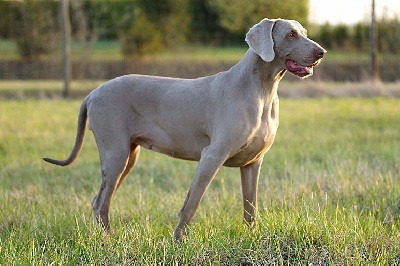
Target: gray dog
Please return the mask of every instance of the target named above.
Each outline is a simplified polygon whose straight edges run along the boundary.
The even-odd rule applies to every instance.
[[[136,75],[121,76],[105,83],[89,94],[82,103],[80,110],[75,144],[69,157],[65,161],[43,158],[48,162],[63,166],[71,164],[76,158],[82,148],[87,118],[91,121],[89,127],[93,132],[98,147],[101,165],[102,182],[98,193],[92,203],[95,215],[100,223],[109,230],[109,214],[111,199],[113,195],[137,161],[141,147],[181,159],[199,161],[198,167],[179,215],[180,219],[174,233],[175,239],[181,239],[185,233],[187,226],[194,215],[205,192],[221,166],[240,167],[244,209],[244,220],[250,224],[254,222],[259,174],[264,155],[273,144],[279,123],[279,102],[277,91],[279,82],[287,71],[302,78],[312,75],[314,66],[318,64],[326,52],[322,47],[306,37],[306,31],[297,21],[277,19],[277,20],[264,19],[250,29],[246,36],[249,48],[242,60],[227,71],[210,76],[193,79],[184,79]]]

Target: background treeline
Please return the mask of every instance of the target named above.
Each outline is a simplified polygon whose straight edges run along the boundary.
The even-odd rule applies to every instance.
[[[264,17],[288,17],[306,22],[308,14],[308,0],[286,0],[278,7],[271,1],[265,1],[257,0],[250,2],[246,0],[136,0],[132,1],[122,0],[94,0],[78,1],[72,0],[70,4],[71,23],[74,37],[76,37],[89,49],[97,39],[120,39],[123,54],[128,55],[155,52],[189,42],[208,43],[219,45],[243,43],[243,34],[254,24]],[[60,2],[51,0],[36,1],[32,0],[24,1],[0,1],[0,8],[0,37],[16,40],[21,56],[30,57],[53,51],[59,45],[60,21]]]
[[[73,37],[80,42],[88,52],[99,39],[118,39],[121,44],[121,48],[124,55],[138,55],[173,48],[186,43],[194,43],[218,45],[244,45],[243,36],[251,26],[264,17],[279,17],[296,19],[306,26],[310,27],[308,20],[308,0],[283,0],[277,5],[271,0],[151,0],[89,0],[79,1],[71,0],[70,5],[71,22],[73,33]],[[19,54],[23,57],[31,58],[43,54],[49,54],[59,49],[60,38],[60,1],[48,0],[39,1],[35,0],[23,1],[0,1],[0,37],[4,39],[11,39],[16,41]],[[367,50],[369,45],[369,25],[361,23],[354,26],[342,25],[333,26],[328,24],[320,26],[314,25],[311,33],[313,38],[328,48],[336,48],[348,50]],[[400,24],[398,19],[387,20],[382,18],[378,24],[378,41],[380,51],[386,51],[398,53],[400,49]]]
[[[339,49],[351,51],[367,51],[370,47],[370,25],[367,23],[359,23],[355,25],[334,25],[326,24],[318,26],[316,30],[317,34],[315,39],[328,48]],[[378,49],[380,52],[395,53],[400,53],[400,21],[398,18],[390,19],[382,18],[377,21],[377,39]]]

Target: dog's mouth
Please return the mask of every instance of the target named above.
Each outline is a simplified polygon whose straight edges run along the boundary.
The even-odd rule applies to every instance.
[[[287,70],[295,75],[303,78],[309,76],[313,74],[313,67],[317,65],[318,64],[320,60],[318,60],[312,64],[307,66],[303,66],[299,64],[295,61],[291,59],[287,59],[285,63],[286,67]]]

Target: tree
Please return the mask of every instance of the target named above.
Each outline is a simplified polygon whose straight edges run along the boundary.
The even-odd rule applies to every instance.
[[[349,27],[343,24],[342,24],[335,26],[335,27],[332,33],[332,37],[335,41],[338,47],[345,47],[347,42],[349,39],[350,38]]]
[[[271,18],[280,18],[278,17],[297,20],[305,25],[308,23],[308,0],[281,0],[278,5],[275,0],[256,0],[252,1],[244,0],[207,0],[209,5],[217,11],[221,26],[233,33],[242,33],[247,32],[250,27],[257,23],[262,19],[266,17]]]
[[[58,8],[57,2],[47,1],[42,1],[27,0],[21,1],[10,2],[16,13],[14,19],[12,20],[13,28],[16,30],[12,33],[12,37],[15,38],[19,52],[22,57],[30,59],[38,57],[43,54],[48,54],[56,50],[59,44],[58,12]]]
[[[147,14],[142,13],[135,19],[134,23],[128,30],[124,32],[121,38],[122,44],[122,50],[123,54],[128,55],[133,55],[137,57],[141,57],[145,54],[154,53],[160,52],[163,48],[162,43],[162,39],[160,30],[156,26],[146,15]]]
[[[190,18],[188,11],[188,0],[138,0],[133,19],[127,29],[121,32],[122,47],[124,54],[140,56],[146,53],[159,51],[163,49],[174,47],[185,42],[189,24]]]
[[[330,48],[334,45],[332,45],[333,41],[333,37],[332,36],[333,28],[328,22],[320,26],[320,30],[317,38],[316,38],[319,43],[326,48]]]
[[[377,22],[377,36],[378,48],[380,52],[388,52],[392,54],[396,54],[400,53],[400,22],[397,18],[389,19],[383,18]]]
[[[357,48],[359,50],[366,50],[368,47],[369,32],[369,28],[367,24],[361,23],[359,23],[355,25],[354,30],[354,36],[353,38],[354,44]]]
[[[211,39],[213,42],[218,41],[216,36],[221,37],[221,27],[218,20],[218,15],[215,10],[208,5],[208,0],[189,0],[188,10],[191,18],[190,23],[190,31],[188,32],[190,40],[193,42],[209,43]]]

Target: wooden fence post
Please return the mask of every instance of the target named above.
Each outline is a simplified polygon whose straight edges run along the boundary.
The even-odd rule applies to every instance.
[[[63,76],[64,86],[62,96],[63,98],[67,98],[69,96],[70,92],[71,68],[70,55],[71,46],[70,43],[71,29],[69,11],[69,0],[61,0],[62,26],[62,42],[63,58],[62,62]]]
[[[379,78],[379,74],[378,55],[377,39],[376,32],[375,10],[375,0],[372,0],[371,22],[370,31],[370,43],[371,63],[371,76],[373,80],[373,81],[377,81],[381,78]]]

